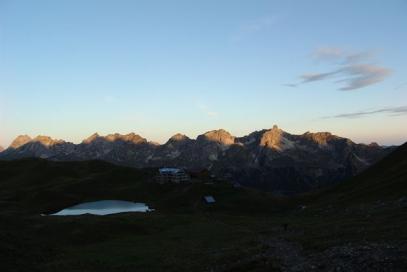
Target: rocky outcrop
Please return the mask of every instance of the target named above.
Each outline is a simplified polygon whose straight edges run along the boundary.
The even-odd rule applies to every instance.
[[[207,132],[204,134],[197,137],[197,141],[201,141],[214,142],[226,146],[231,145],[235,143],[235,137],[233,136],[228,132],[222,129],[218,129],[220,130],[215,130]]]
[[[18,148],[26,144],[32,140],[28,135],[21,135],[17,137],[16,137],[12,143],[11,144],[9,148],[17,149]]]
[[[74,152],[75,145],[71,143],[68,143],[62,140],[57,140],[47,136],[42,136],[40,135],[34,138],[26,135],[20,135],[15,139],[7,149],[0,153],[0,158],[7,159],[18,159],[30,157],[36,157],[40,158],[49,159],[55,158],[59,156],[66,156],[69,154]]]
[[[192,140],[191,139],[185,135],[180,133],[178,133],[174,135],[168,140],[167,144],[168,143],[177,143],[184,142]]]
[[[53,146],[58,144],[62,144],[66,142],[62,140],[60,140],[52,139],[51,137],[47,136],[43,136],[39,135],[30,141],[30,142],[39,143],[45,146]]]
[[[150,142],[139,135],[132,133],[124,135],[115,133],[103,137],[95,133],[77,145],[45,136],[38,136],[33,139],[26,135],[17,137],[7,149],[0,153],[0,159],[16,159],[28,157],[37,157],[55,160],[91,160],[96,159],[133,167],[157,167],[166,166],[183,167],[191,169],[208,169],[213,175],[245,185],[251,186],[284,194],[296,193],[322,187],[345,179],[358,173],[390,152],[394,148],[387,148],[374,144],[367,145],[355,143],[348,139],[333,135],[329,132],[307,133],[300,135],[290,134],[273,125],[273,128],[254,132],[244,137],[236,137],[222,129],[210,131],[198,136],[197,139],[191,139],[182,134],[177,134],[171,137],[166,143],[161,145]]]
[[[111,142],[115,142],[119,141],[126,142],[130,143],[137,144],[147,143],[147,140],[139,135],[138,135],[134,133],[130,133],[126,135],[122,135],[117,133],[113,134],[110,134],[103,138],[107,141]]]
[[[82,141],[83,144],[89,144],[98,140],[98,139],[103,138],[97,133],[95,133],[93,134],[87,138]]]

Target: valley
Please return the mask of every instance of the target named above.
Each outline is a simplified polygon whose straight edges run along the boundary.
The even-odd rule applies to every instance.
[[[2,257],[2,271],[201,271],[404,271],[407,267],[407,243],[406,164],[407,146],[403,145],[388,157],[361,174],[337,186],[321,191],[293,197],[276,197],[269,193],[243,187],[237,188],[227,181],[211,182],[195,182],[184,184],[157,184],[151,180],[157,169],[137,169],[117,166],[101,161],[59,162],[36,159],[26,159],[14,161],[0,161],[0,250]],[[102,199],[117,199],[147,203],[156,211],[149,213],[125,213],[103,216],[82,215],[70,217],[43,217],[41,213],[52,213],[71,205]],[[214,195],[217,204],[207,205],[202,200],[203,195]]]

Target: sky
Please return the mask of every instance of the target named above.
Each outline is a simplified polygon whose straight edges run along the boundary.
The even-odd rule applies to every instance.
[[[400,144],[407,141],[407,0],[331,1],[270,1],[204,0],[200,1],[116,0],[0,0],[0,145],[6,147],[18,134],[47,135],[77,143],[95,132],[101,134],[134,132],[152,141],[163,143],[174,134],[180,132],[192,138],[207,131],[222,128],[237,136],[242,136],[256,130],[270,128],[275,124],[289,133],[301,134],[307,131],[327,131],[363,143],[377,142],[385,145]]]

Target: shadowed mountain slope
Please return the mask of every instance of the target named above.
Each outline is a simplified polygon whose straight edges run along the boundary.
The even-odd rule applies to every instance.
[[[405,143],[383,159],[358,175],[326,191],[320,193],[323,200],[344,203],[356,203],[376,201],[401,200],[407,203],[407,143]]]

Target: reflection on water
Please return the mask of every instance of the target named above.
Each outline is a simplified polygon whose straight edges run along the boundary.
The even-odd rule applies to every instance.
[[[151,211],[147,205],[143,203],[137,203],[128,201],[114,200],[101,200],[103,201],[88,202],[69,207],[51,215],[63,216],[70,215],[79,215],[86,214],[101,215],[105,215],[126,212],[144,212]]]

